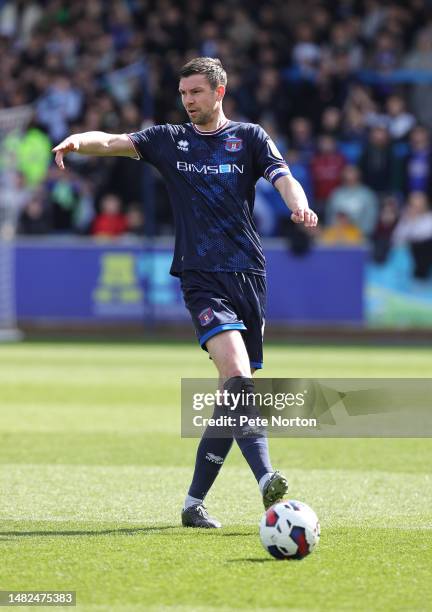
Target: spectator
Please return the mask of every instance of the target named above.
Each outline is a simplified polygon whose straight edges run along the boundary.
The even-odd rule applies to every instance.
[[[108,238],[113,237],[117,237],[125,233],[127,229],[127,220],[125,216],[121,211],[121,202],[118,196],[111,194],[107,194],[102,198],[101,205],[101,211],[93,221],[91,234],[95,236]]]
[[[323,229],[320,235],[320,239],[324,244],[331,245],[352,245],[361,244],[363,240],[362,234],[359,228],[352,222],[347,214],[343,212],[337,212],[335,216],[332,224]]]
[[[313,184],[314,200],[314,207],[319,217],[321,222],[325,222],[325,205],[333,190],[340,185],[343,169],[346,163],[345,157],[337,151],[337,145],[335,140],[332,136],[323,134],[318,138],[318,152],[312,157],[311,164],[311,172]]]
[[[285,97],[282,93],[280,78],[280,73],[273,68],[269,68],[261,73],[257,86],[255,96],[255,105],[256,103],[255,115],[259,121],[268,117],[274,117],[280,126],[285,119],[286,105]]]
[[[384,263],[386,260],[392,244],[392,235],[397,223],[399,215],[399,207],[397,198],[394,196],[388,195],[383,198],[379,213],[378,221],[372,236],[373,246],[373,258],[376,263]]]
[[[24,235],[43,235],[51,232],[52,228],[49,215],[45,207],[43,199],[40,195],[35,195],[25,206],[20,215],[18,223],[18,233]]]
[[[52,156],[51,152],[52,144],[46,133],[38,126],[33,122],[25,132],[20,140],[17,150],[17,155],[18,167],[25,176],[26,181],[28,185],[37,186],[46,178],[49,166],[52,160]]]
[[[374,232],[378,214],[378,201],[376,196],[372,190],[365,185],[361,183],[361,177],[360,170],[355,166],[351,165],[347,165],[344,169],[342,177],[343,181],[342,185],[333,191],[327,204],[328,222],[330,225],[334,223],[336,218],[337,213],[344,212],[361,231],[364,236],[369,237]]]
[[[311,75],[317,68],[321,58],[321,50],[315,41],[315,33],[313,27],[307,22],[303,22],[298,25],[295,32],[296,43],[293,48],[292,55],[293,63],[304,76]]]
[[[329,38],[329,43],[325,47],[325,61],[331,66],[341,57],[345,57],[350,71],[357,69],[361,66],[363,55],[361,46],[358,40],[354,40],[348,21],[339,21],[332,26]]]
[[[239,50],[247,50],[251,45],[256,33],[256,27],[253,20],[247,10],[242,8],[236,8],[233,13],[231,23],[228,29],[228,35],[231,40]]]
[[[314,8],[314,11],[312,12],[311,19],[313,25],[315,38],[316,42],[323,46],[328,37],[328,32],[331,26],[332,18],[330,11],[325,7],[321,4],[317,4]]]
[[[143,237],[145,234],[145,217],[141,206],[137,203],[133,203],[128,207],[126,215],[126,221],[127,227],[126,232],[130,235],[139,237]]]
[[[375,40],[369,59],[368,64],[371,69],[382,74],[387,74],[396,69],[400,62],[400,49],[399,42],[389,31],[383,30],[378,35]]]
[[[290,127],[291,129],[290,148],[297,150],[302,160],[309,162],[314,152],[315,147],[312,130],[312,126],[310,121],[303,117],[297,117],[292,120]]]
[[[74,216],[74,222],[77,233],[85,235],[89,233],[95,215],[94,196],[93,186],[90,181],[83,179],[80,182],[80,194],[78,207]]]
[[[391,191],[391,183],[393,158],[390,143],[389,133],[385,127],[376,126],[370,129],[367,142],[364,148],[363,152],[359,165],[361,169],[363,178],[365,184],[379,194],[383,194],[387,191]]]
[[[414,126],[416,121],[414,116],[406,110],[406,102],[402,96],[394,94],[394,95],[389,96],[386,102],[386,113],[385,117],[389,133],[393,140],[400,140],[405,138]]]
[[[428,197],[422,192],[413,192],[409,194],[407,205],[394,231],[393,238],[395,244],[407,244],[411,251],[414,261],[414,277],[420,280],[425,280],[429,278],[432,267],[432,212],[428,204]]]
[[[53,166],[49,172],[46,185],[51,212],[52,222],[52,228],[55,232],[62,233],[73,233],[75,230],[75,218],[78,212],[80,200],[80,187],[79,182],[72,172],[66,173]]]
[[[342,128],[342,114],[339,108],[332,106],[328,106],[330,107],[325,108],[322,114],[321,119],[321,130],[323,134],[327,134],[337,139],[341,136]]]
[[[82,93],[73,87],[70,79],[63,74],[59,74],[55,79],[53,83],[38,101],[37,108],[37,119],[42,125],[46,127],[52,141],[57,142],[66,136],[68,130],[68,122],[77,119],[80,113],[82,105]]]
[[[406,69],[414,71],[414,70],[432,72],[432,34],[430,29],[423,29],[418,33],[414,49],[405,59],[403,66]],[[419,122],[432,129],[432,108],[430,102],[432,95],[432,83],[420,83],[414,85],[411,90],[411,104],[414,112]]]
[[[364,136],[366,131],[365,118],[361,111],[356,108],[348,108],[344,117],[343,130],[339,144],[339,150],[345,157],[350,164],[357,164],[362,154],[364,146]]]
[[[375,115],[377,111],[377,105],[373,98],[370,90],[360,85],[354,85],[352,86],[344,107],[345,114],[349,115],[352,110],[356,110],[362,118],[362,122],[364,126],[367,125],[368,120],[371,115]]]
[[[369,57],[368,67],[380,76],[384,77],[384,79],[378,81],[375,85],[375,95],[381,100],[393,92],[394,87],[385,77],[390,74],[399,67],[402,55],[400,41],[399,37],[395,36],[388,28],[378,33]]]
[[[405,174],[405,191],[409,193],[415,191],[428,192],[431,175],[430,167],[431,159],[430,136],[428,131],[425,127],[417,126],[411,132],[409,141],[410,147],[409,153],[406,161]]]
[[[8,209],[14,219],[18,218],[20,213],[33,197],[33,190],[27,186],[24,175],[20,172],[8,171],[3,170],[0,174],[0,207]]]

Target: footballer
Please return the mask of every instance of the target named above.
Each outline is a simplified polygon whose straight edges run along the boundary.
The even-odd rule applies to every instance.
[[[266,285],[265,258],[253,218],[255,183],[263,176],[276,188],[291,211],[291,220],[307,227],[317,226],[317,216],[309,207],[303,188],[291,174],[289,168],[273,142],[259,125],[232,121],[224,115],[223,103],[227,82],[226,73],[218,59],[201,57],[190,61],[180,69],[179,92],[190,122],[178,125],[157,125],[129,134],[110,134],[102,132],[88,132],[69,136],[53,149],[57,165],[64,170],[64,156],[69,153],[103,156],[125,156],[150,163],[159,170],[165,180],[174,214],[176,234],[171,274],[179,277],[186,306],[190,313],[199,343],[209,354],[218,372],[222,388],[230,393],[253,392],[252,374],[263,366],[263,336],[265,320]],[[283,498],[288,490],[287,479],[272,467],[266,433],[245,431],[240,427],[222,427],[218,430],[206,428],[198,447],[194,472],[181,515],[185,527],[220,528],[220,522],[208,514],[203,501],[215,480],[235,440],[256,479],[266,508]],[[226,414],[227,406],[215,405],[214,417]]]

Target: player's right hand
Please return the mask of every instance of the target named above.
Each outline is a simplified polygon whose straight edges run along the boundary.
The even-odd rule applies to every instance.
[[[63,159],[66,154],[72,152],[77,152],[79,149],[79,139],[75,136],[69,136],[51,150],[55,155],[55,161],[58,167],[63,170],[65,169],[64,161]]]

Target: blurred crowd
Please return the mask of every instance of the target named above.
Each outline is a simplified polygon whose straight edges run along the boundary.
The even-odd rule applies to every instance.
[[[13,201],[20,234],[78,234],[116,237],[125,235],[172,234],[172,214],[159,176],[133,160],[71,156],[66,174],[53,166],[50,148],[70,133],[92,130],[127,133],[155,123],[186,121],[177,92],[177,73],[183,63],[196,55],[219,56],[229,75],[224,108],[229,119],[259,122],[273,138],[307,192],[311,205],[320,213],[321,229],[313,234],[292,227],[288,212],[275,191],[263,180],[257,186],[256,219],[263,236],[286,236],[295,251],[303,252],[314,239],[329,244],[371,243],[376,262],[385,261],[392,243],[409,243],[416,261],[416,276],[426,278],[432,265],[432,172],[431,168],[432,92],[432,0],[282,0],[206,3],[202,0],[73,0],[0,0],[0,137],[4,109],[32,104],[33,114],[22,135],[9,131],[3,135],[0,160],[0,201]],[[8,171],[7,156],[15,156],[17,171]]]

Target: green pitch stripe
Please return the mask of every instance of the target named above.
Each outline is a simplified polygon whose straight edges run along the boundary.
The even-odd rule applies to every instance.
[[[7,464],[0,466],[0,480],[4,494],[0,510],[0,520],[61,521],[120,521],[128,523],[178,525],[180,508],[190,477],[190,468],[147,466],[103,466]],[[432,528],[432,477],[428,474],[397,473],[344,470],[295,470],[286,471],[290,476],[290,498],[299,498],[311,505],[319,516],[323,527],[351,526],[399,527],[403,521],[407,529]],[[224,524],[256,525],[262,512],[260,495],[249,470],[226,467],[208,499],[209,506]],[[157,507],[157,516],[152,510]],[[162,502],[169,497],[169,503]]]
[[[63,404],[56,402],[46,404],[41,402],[30,401],[25,403],[10,402],[1,408],[1,426],[2,433],[26,432],[35,434],[44,433],[106,433],[110,434],[120,432],[124,435],[135,435],[140,432],[147,435],[152,433],[177,434],[177,443],[179,438],[180,424],[180,407],[166,409],[162,409],[153,403],[149,406],[143,403],[125,403],[118,401],[112,404],[107,397],[103,405],[91,405],[91,412],[85,409],[82,404],[76,402]],[[35,445],[37,440],[35,435]]]

